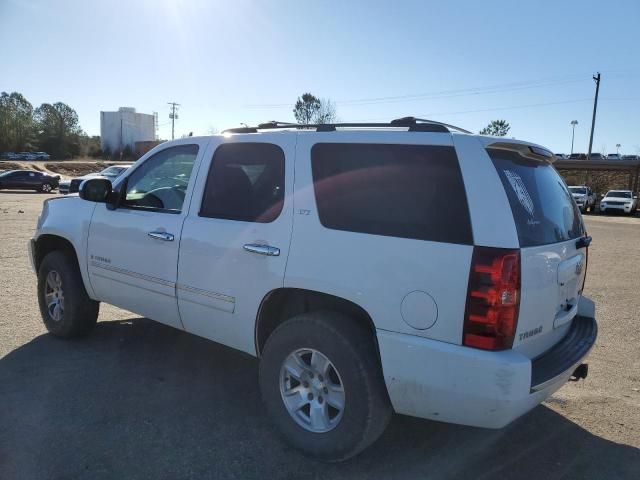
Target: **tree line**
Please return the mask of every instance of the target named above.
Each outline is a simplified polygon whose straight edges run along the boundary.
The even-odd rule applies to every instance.
[[[99,137],[90,137],[84,133],[79,124],[78,116],[75,110],[64,102],[45,103],[34,109],[33,105],[20,93],[16,92],[0,92],[0,152],[43,151],[49,153],[53,159],[62,159],[82,155],[101,156]]]

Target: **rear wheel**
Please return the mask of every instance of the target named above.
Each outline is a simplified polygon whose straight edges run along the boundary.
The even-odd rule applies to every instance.
[[[376,440],[384,431],[392,413],[372,333],[351,318],[335,312],[318,311],[298,315],[279,326],[267,340],[260,363],[260,387],[267,409],[286,440],[305,453],[327,461],[340,461],[356,455]]]
[[[96,324],[99,310],[99,303],[89,298],[84,286],[76,260],[72,255],[61,251],[55,251],[46,255],[41,264],[38,275],[38,300],[42,318],[47,330],[58,337],[67,338],[82,336],[88,334]]]

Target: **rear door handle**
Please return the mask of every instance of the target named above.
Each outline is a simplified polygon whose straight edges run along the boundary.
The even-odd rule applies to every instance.
[[[166,241],[174,241],[174,235],[170,233],[157,231],[151,231],[153,232],[148,232],[148,236],[155,239]]]
[[[280,256],[280,250],[279,248],[267,245],[253,244],[244,244],[243,249],[250,252],[268,256]]]

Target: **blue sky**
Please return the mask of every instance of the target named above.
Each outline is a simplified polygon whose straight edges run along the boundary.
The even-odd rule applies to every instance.
[[[504,118],[512,125],[510,136],[538,142],[558,152],[569,152],[571,137],[570,120],[578,120],[575,151],[587,150],[594,91],[593,73],[603,73],[593,151],[615,151],[615,144],[622,144],[621,152],[640,154],[640,1],[587,1],[367,1],[135,0],[49,0],[0,0],[0,91],[20,91],[35,105],[63,100],[78,111],[82,128],[90,134],[99,134],[99,112],[129,105],[144,113],[159,112],[160,137],[170,137],[168,101],[181,103],[176,133],[206,134],[211,130],[276,119],[290,122],[296,97],[306,91],[334,101],[341,121],[381,121],[411,114],[452,123],[476,131],[493,119]]]

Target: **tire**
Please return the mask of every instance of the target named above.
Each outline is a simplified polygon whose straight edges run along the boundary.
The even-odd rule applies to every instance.
[[[53,189],[52,185],[48,183],[43,183],[43,184],[40,189],[41,192],[44,193],[51,193],[51,192]]]
[[[317,311],[298,315],[281,324],[270,336],[265,345],[260,363],[259,380],[263,400],[267,410],[286,441],[306,454],[330,462],[342,461],[355,456],[378,439],[385,429],[392,415],[392,409],[384,381],[378,354],[371,332],[348,316],[332,311]],[[285,361],[293,359],[294,352],[298,352],[298,359],[305,361],[305,367],[301,368],[306,385],[299,382],[296,388],[302,389],[299,397],[289,396],[309,405],[298,409],[295,414],[289,413],[284,400],[287,388],[295,385],[294,380],[286,381],[288,373],[284,367]],[[314,373],[309,361],[314,355],[323,356],[332,365],[325,371],[327,379],[317,374],[310,381],[309,372]],[[312,405],[329,413],[321,429],[313,430],[314,426],[305,422],[311,419]],[[332,408],[340,394],[336,385],[342,385],[342,410]],[[322,398],[322,391],[327,395],[327,401]]]
[[[75,257],[71,254],[61,251],[53,251],[45,256],[40,266],[38,274],[38,302],[43,321],[48,331],[57,337],[66,338],[80,337],[88,334],[96,324],[99,311],[99,302],[90,299],[85,289],[81,275]],[[55,302],[58,302],[59,307],[56,311]]]

